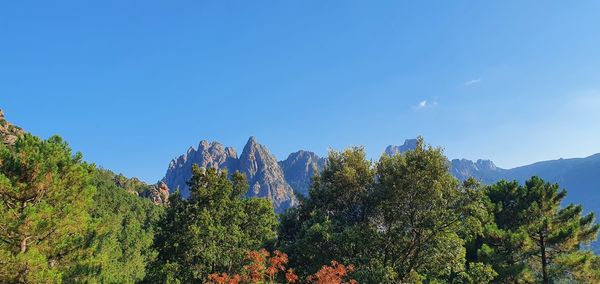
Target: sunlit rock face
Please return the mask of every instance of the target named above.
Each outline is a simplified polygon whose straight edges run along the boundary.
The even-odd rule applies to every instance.
[[[1,142],[8,145],[14,145],[14,144],[18,138],[19,137],[23,135],[24,131],[19,127],[12,124],[5,119],[3,110],[0,109],[0,142]]]
[[[233,148],[224,146],[217,142],[201,141],[197,149],[191,148],[183,155],[171,161],[163,180],[171,190],[179,189],[183,197],[189,197],[189,188],[187,184],[192,175],[192,166],[197,163],[200,167],[227,170],[230,174],[236,171],[240,171],[246,175],[249,186],[248,197],[269,198],[277,212],[281,212],[290,207],[298,205],[293,189],[285,179],[283,171],[276,159],[264,145],[258,143],[255,137],[250,137],[239,157]]]
[[[326,160],[325,158],[320,158],[313,152],[301,150],[289,155],[287,159],[279,162],[280,165],[284,173],[285,179],[292,187],[296,193],[306,196],[308,195],[308,191],[312,181],[314,174],[323,170]]]

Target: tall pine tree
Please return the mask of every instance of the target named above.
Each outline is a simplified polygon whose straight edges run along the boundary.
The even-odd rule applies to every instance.
[[[71,273],[78,266],[80,259],[87,256],[86,244],[90,236],[92,222],[87,211],[95,190],[91,183],[93,167],[82,162],[81,154],[73,155],[67,144],[58,136],[54,136],[45,141],[26,133],[13,147],[0,144],[0,282],[11,283],[56,283],[62,281],[62,275]]]
[[[488,226],[480,254],[483,259],[493,264],[494,268],[499,274],[497,281],[517,283],[530,282],[552,283],[558,280],[600,281],[597,271],[598,258],[590,252],[582,250],[582,245],[587,244],[596,239],[599,227],[594,221],[593,212],[583,216],[581,206],[569,205],[561,208],[561,204],[566,196],[566,190],[560,190],[559,185],[546,182],[537,177],[532,177],[523,185],[513,182],[502,181],[486,189],[490,204],[489,208],[494,213],[494,223]]]

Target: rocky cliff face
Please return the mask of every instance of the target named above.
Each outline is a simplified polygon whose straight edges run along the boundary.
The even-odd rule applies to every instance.
[[[387,146],[384,152],[386,154],[390,156],[401,153],[411,150],[415,149],[417,145],[417,139],[406,139],[403,145],[397,146],[391,145]]]
[[[239,171],[245,174],[248,180],[249,188],[248,196],[253,197],[264,197],[270,199],[277,211],[282,211],[287,208],[297,205],[297,201],[292,188],[286,181],[283,172],[276,159],[264,145],[258,144],[254,137],[250,137],[239,159]]]
[[[307,196],[310,185],[315,172],[319,172],[323,170],[326,160],[325,158],[320,158],[313,152],[301,150],[297,152],[290,154],[286,160],[278,162],[284,173],[285,179],[296,192],[301,194]]]
[[[170,191],[166,184],[160,180],[157,184],[151,186],[147,189],[141,192],[139,195],[146,198],[150,199],[155,205],[164,206],[168,206],[168,202]]]
[[[475,162],[465,159],[453,159],[450,164],[450,170],[453,175],[460,180],[465,180],[470,177],[472,177],[485,183],[490,183],[494,182],[504,173],[504,169],[497,168],[493,162],[489,160],[484,160],[480,159]]]
[[[233,148],[223,146],[217,142],[209,143],[203,140],[198,147],[198,150],[191,148],[184,154],[171,162],[163,180],[170,189],[174,190],[179,188],[184,197],[189,197],[189,188],[186,183],[192,176],[191,170],[193,164],[197,164],[201,167],[210,168],[227,169],[229,173],[240,171],[246,175],[249,186],[248,197],[268,198],[273,204],[276,212],[282,212],[286,209],[297,204],[297,200],[290,185],[286,181],[283,172],[276,159],[264,145],[259,144],[255,138],[251,137],[245,146],[239,158]]]
[[[23,135],[24,131],[19,127],[12,124],[6,120],[4,116],[4,112],[0,109],[0,141],[5,144],[9,145],[13,145],[20,136]]]
[[[167,172],[163,180],[168,187],[173,190],[179,189],[183,197],[189,197],[189,189],[187,182],[192,176],[192,165],[197,163],[200,167],[209,168],[228,169],[231,173],[238,169],[238,164],[237,153],[233,148],[225,147],[221,144],[217,142],[210,142],[203,140],[198,145],[197,150],[191,146],[186,153],[175,159],[170,162]]]
[[[500,168],[497,168],[493,162],[489,160],[484,160],[480,159],[474,162],[466,159],[455,159],[449,162],[450,172],[459,180],[463,181],[470,177],[472,177],[485,183],[491,183],[498,180],[499,176],[503,174],[505,170]],[[396,146],[390,145],[386,148],[384,153],[391,156],[400,153],[415,149],[417,144],[417,139],[407,139],[402,146]]]

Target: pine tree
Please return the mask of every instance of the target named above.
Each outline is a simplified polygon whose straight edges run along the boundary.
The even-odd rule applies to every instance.
[[[572,205],[561,208],[561,203],[566,196],[566,190],[560,190],[559,185],[546,182],[537,177],[532,177],[522,186],[515,181],[511,182],[502,181],[486,189],[490,203],[489,207],[494,215],[494,223],[488,225],[484,244],[480,250],[480,254],[484,260],[493,264],[494,268],[499,274],[496,281],[517,283],[532,282],[550,283],[560,280],[568,279],[577,281],[594,279],[594,281],[600,281],[597,274],[597,257],[590,252],[582,250],[582,245],[595,240],[600,226],[595,224],[593,213],[582,215],[583,207]]]
[[[567,262],[571,262],[573,258],[583,258],[579,253],[581,245],[589,243],[596,239],[600,224],[595,224],[593,212],[582,216],[583,206],[569,205],[561,210],[561,203],[566,196],[566,190],[559,190],[558,184],[548,183],[537,177],[533,177],[525,183],[526,194],[524,200],[529,206],[522,212],[527,232],[532,240],[535,248],[534,258],[537,262],[532,262],[532,266],[541,273],[541,283],[549,284],[553,280],[569,276],[578,267],[563,264]]]
[[[11,148],[0,143],[0,282],[17,283],[46,283],[61,282],[62,275],[70,273],[77,265],[82,257],[87,256],[86,243],[90,238],[91,224],[88,209],[95,190],[91,183],[93,167],[82,162],[81,154],[72,155],[70,148],[60,137],[54,136],[45,141],[26,133]]]
[[[492,265],[494,269],[498,274],[495,280],[501,283],[528,283],[533,282],[533,275],[527,263],[532,254],[532,244],[527,234],[522,228],[524,220],[520,219],[524,204],[518,200],[522,200],[525,193],[519,183],[515,181],[511,182],[501,181],[486,188],[486,194],[488,198],[488,203],[487,207],[493,216],[493,220],[486,225],[484,231],[484,235],[481,241],[482,245],[479,251],[479,259]]]

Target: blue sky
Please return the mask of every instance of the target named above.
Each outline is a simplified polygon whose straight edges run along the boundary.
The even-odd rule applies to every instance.
[[[58,133],[87,159],[112,170],[152,182],[162,178],[169,161],[202,139],[215,140],[235,147],[239,152],[251,134],[267,145],[280,160],[297,149],[310,149],[322,155],[330,148],[337,149],[364,144],[371,158],[376,158],[388,144],[401,144],[405,139],[423,135],[428,143],[443,146],[449,158],[490,158],[502,167],[512,167],[546,159],[583,157],[600,151],[600,1],[403,1],[318,1],[5,1],[0,4],[0,106],[11,121],[44,138]]]

